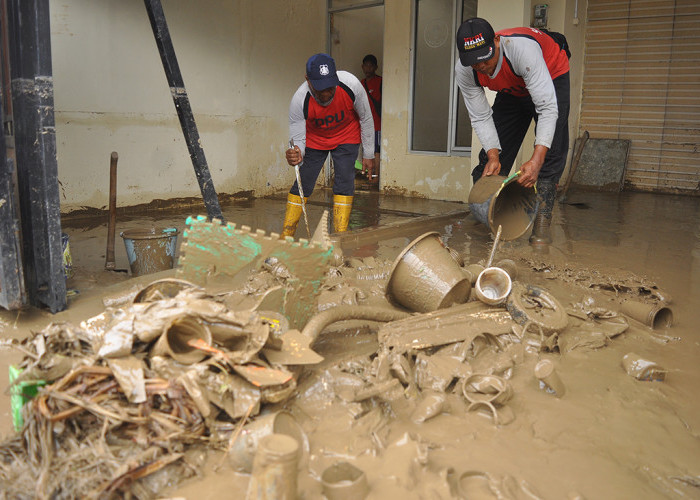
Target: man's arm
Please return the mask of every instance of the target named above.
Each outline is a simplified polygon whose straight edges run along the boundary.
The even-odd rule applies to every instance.
[[[477,84],[471,67],[465,67],[458,61],[455,68],[456,80],[462,94],[463,99],[470,117],[471,124],[487,154],[488,161],[484,168],[482,176],[499,175],[501,166],[500,161],[500,153],[501,147],[496,128],[492,117],[493,113],[485,94],[484,88]]]
[[[500,152],[501,146],[492,116],[492,109],[488,102],[484,89],[475,83],[473,71],[471,67],[465,67],[458,61],[455,67],[455,77],[460,90],[471,121],[472,126],[480,141],[485,150],[496,149]]]
[[[303,110],[304,102],[309,87],[305,81],[297,90],[293,96],[289,108],[289,137],[300,150],[302,158],[305,154],[306,134],[306,121]]]
[[[554,135],[558,113],[557,100],[553,82],[539,45],[536,41],[521,37],[513,37],[502,43],[505,53],[513,65],[514,71],[523,78],[538,115],[538,123],[536,127],[536,133],[535,144],[550,148]]]
[[[501,45],[511,61],[514,69],[523,79],[533,102],[538,118],[536,129],[535,145],[532,157],[520,167],[521,174],[518,181],[522,186],[531,187],[536,183],[546,155],[552,143],[556,127],[558,112],[557,100],[553,82],[542,53],[541,48],[537,42],[526,38],[514,37]]]

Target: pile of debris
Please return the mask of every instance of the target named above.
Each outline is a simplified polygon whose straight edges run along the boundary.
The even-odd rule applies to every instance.
[[[312,354],[298,332],[286,331],[284,317],[272,311],[232,310],[226,306],[226,296],[211,296],[199,287],[182,280],[168,279],[151,283],[123,307],[108,307],[104,312],[75,326],[68,323],[54,323],[14,346],[25,354],[13,387],[44,386],[22,409],[23,433],[0,446],[0,474],[6,487],[5,494],[10,498],[48,497],[57,498],[102,497],[132,491],[138,498],[148,498],[164,485],[194,473],[195,466],[184,453],[190,445],[202,444],[226,449],[234,423],[257,415],[264,405],[284,402],[295,392],[298,369],[285,367],[285,357],[299,364],[299,356],[310,354],[315,363],[320,357]],[[134,482],[168,467],[168,479]]]

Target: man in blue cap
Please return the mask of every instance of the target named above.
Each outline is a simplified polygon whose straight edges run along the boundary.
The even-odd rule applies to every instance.
[[[309,57],[306,66],[306,82],[299,87],[292,98],[289,110],[289,135],[295,146],[286,151],[286,158],[291,167],[303,162],[300,172],[303,193],[306,199],[313,192],[318,175],[330,152],[334,164],[333,201],[333,225],[336,233],[347,230],[354,195],[355,163],[361,142],[363,147],[363,170],[371,175],[374,164],[374,134],[373,119],[367,95],[360,81],[348,71],[336,71],[335,62],[328,54],[319,53]],[[296,180],[288,195],[282,236],[293,236],[302,212],[302,202]]]
[[[473,127],[483,146],[479,156],[479,163],[472,173],[474,183],[483,176],[509,173],[532,120],[537,123],[533,156],[519,167],[520,174],[517,182],[526,187],[536,186],[539,204],[530,243],[551,243],[550,227],[557,183],[563,173],[568,149],[568,120],[570,97],[569,52],[565,37],[558,33],[524,27],[502,30],[496,33],[485,19],[473,18],[465,21],[458,30],[456,39],[459,56],[455,69],[456,80],[461,91]],[[497,92],[493,107],[489,105],[483,88],[488,88]]]

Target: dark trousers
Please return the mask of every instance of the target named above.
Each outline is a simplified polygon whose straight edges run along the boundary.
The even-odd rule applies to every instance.
[[[355,185],[355,170],[354,166],[359,150],[359,144],[342,144],[331,150],[319,150],[307,147],[300,170],[300,174],[304,196],[309,197],[313,191],[319,174],[329,152],[333,160],[334,174],[333,193],[339,195],[350,196],[354,195]],[[296,180],[289,193],[299,196],[299,192]]]
[[[501,146],[500,158],[501,166],[500,175],[508,176],[533,118],[537,124],[538,117],[534,105],[530,96],[518,97],[505,93],[499,92],[496,96],[492,109],[493,113],[493,118]],[[538,180],[549,180],[554,183],[558,182],[564,170],[569,146],[568,119],[570,104],[570,80],[568,72],[553,80],[558,106],[558,116],[555,132],[551,146],[545,157],[543,165],[539,173]],[[481,149],[479,156],[479,163],[472,172],[474,183],[481,177],[488,159],[485,150]]]

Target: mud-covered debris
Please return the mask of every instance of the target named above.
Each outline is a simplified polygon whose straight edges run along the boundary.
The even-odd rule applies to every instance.
[[[422,390],[430,390],[438,392],[444,392],[451,383],[456,379],[462,379],[468,377],[472,371],[470,365],[448,356],[437,354],[429,356],[422,352],[417,355],[415,362],[415,374],[417,385]]]
[[[471,302],[431,312],[415,315],[405,319],[388,323],[380,327],[378,334],[379,340],[383,345],[401,350],[416,349],[422,349],[464,341],[469,341],[481,334],[486,333],[497,335],[509,333],[514,323],[510,315],[505,309],[488,306],[480,302]]]
[[[622,366],[630,376],[642,381],[664,381],[668,372],[668,370],[662,367],[653,361],[643,358],[636,353],[630,352],[625,355],[622,360]]]
[[[420,400],[411,415],[411,420],[415,423],[422,423],[438,415],[447,410],[449,406],[445,394],[433,391],[424,391]]]

